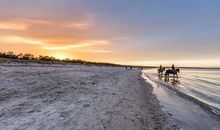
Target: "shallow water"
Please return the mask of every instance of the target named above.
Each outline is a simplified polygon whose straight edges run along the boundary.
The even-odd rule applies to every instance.
[[[220,69],[181,69],[180,72],[178,82],[179,83],[175,85],[175,88],[186,94],[191,96],[197,99],[202,102],[207,104],[215,108],[217,108],[218,112],[220,109]],[[154,80],[158,80],[158,77],[156,69],[148,69],[150,70],[146,70],[143,72],[147,73],[150,78]]]
[[[158,81],[150,79],[149,75],[145,73],[142,76],[146,81],[152,85],[154,89],[153,92],[157,97],[163,107],[162,106],[163,111],[167,112],[172,118],[174,123],[183,130],[219,130],[220,128],[220,123],[219,118],[213,115],[199,106],[187,99],[183,98],[176,93],[176,92],[171,90],[164,86],[164,84]]]

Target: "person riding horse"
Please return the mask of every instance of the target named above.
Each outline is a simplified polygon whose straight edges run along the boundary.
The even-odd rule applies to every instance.
[[[176,73],[176,70],[174,64],[172,64],[172,68],[171,66],[173,73]]]
[[[161,64],[158,70],[158,75],[161,79],[162,77],[163,71],[165,71],[165,70],[164,66],[163,68]]]
[[[173,74],[173,80],[175,76],[175,74],[178,79],[178,74],[180,71],[180,69],[176,69],[174,65],[174,63],[171,68],[173,69],[170,69],[166,70],[165,75],[165,81],[169,81],[169,74]]]
[[[162,69],[162,66],[161,63],[159,69]]]

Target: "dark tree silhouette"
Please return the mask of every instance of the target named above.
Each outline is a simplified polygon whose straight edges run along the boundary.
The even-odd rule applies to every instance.
[[[52,62],[56,63],[74,63],[88,65],[106,66],[122,66],[124,65],[120,65],[109,63],[93,62],[91,62],[78,59],[71,59],[67,58],[63,60],[57,59],[51,56],[44,56],[40,55],[37,57],[36,58],[33,54],[27,53],[26,54],[20,53],[17,55],[13,52],[9,51],[10,52],[0,52],[0,58],[17,59],[26,60],[30,60],[30,62],[47,61],[50,63]],[[51,62],[49,62],[50,60]]]
[[[31,53],[27,53],[23,55],[23,59],[30,60],[34,60],[35,59],[34,55],[30,54]]]

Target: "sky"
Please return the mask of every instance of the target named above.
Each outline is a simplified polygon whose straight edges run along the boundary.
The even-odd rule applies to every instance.
[[[16,53],[31,53],[36,56],[41,55],[46,55],[53,56],[60,59],[70,58],[76,59],[134,65],[157,65],[161,64],[165,66],[169,66],[174,63],[178,66],[220,67],[220,23],[220,0],[214,0],[211,1],[205,0],[137,0],[139,1],[131,0],[0,0],[0,51],[12,51]]]

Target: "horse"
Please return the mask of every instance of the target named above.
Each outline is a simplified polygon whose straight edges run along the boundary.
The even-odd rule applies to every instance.
[[[159,68],[158,71],[158,75],[162,75],[163,71],[165,71],[165,67],[161,67],[163,68]]]
[[[174,71],[170,69],[168,69],[167,71],[166,69],[165,76],[165,81],[169,81],[169,75],[172,74],[173,74],[173,80],[176,74],[177,78],[178,80],[178,73],[180,73],[180,69],[175,69],[175,71]]]

